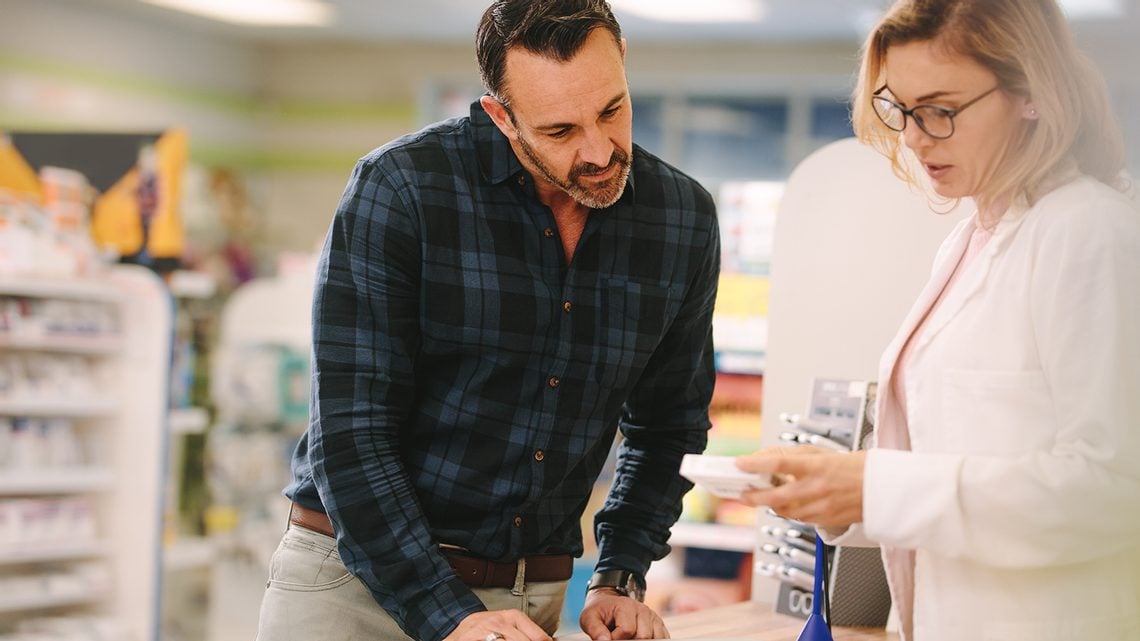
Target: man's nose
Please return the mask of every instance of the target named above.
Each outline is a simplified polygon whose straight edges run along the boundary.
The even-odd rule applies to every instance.
[[[610,164],[615,145],[601,127],[592,127],[587,129],[583,141],[583,145],[579,152],[580,160],[604,168]]]

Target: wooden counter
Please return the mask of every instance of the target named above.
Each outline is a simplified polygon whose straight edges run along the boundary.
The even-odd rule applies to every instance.
[[[775,613],[771,605],[747,602],[714,608],[688,614],[666,617],[665,622],[672,639],[702,638],[733,639],[756,641],[796,641],[804,625],[804,620]],[[853,628],[837,628],[833,629],[834,641],[897,641],[899,637],[894,633],[888,633],[881,629]],[[590,641],[585,634],[579,633],[571,636],[559,637],[559,641]]]

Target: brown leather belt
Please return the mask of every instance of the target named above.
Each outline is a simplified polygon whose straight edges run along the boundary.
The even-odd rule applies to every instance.
[[[514,586],[519,562],[512,563],[496,562],[482,558],[460,549],[441,546],[441,550],[460,579],[470,587],[510,588]],[[560,554],[527,556],[525,560],[524,576],[526,582],[548,582],[567,581],[572,575],[573,561],[570,555]],[[292,503],[289,520],[293,524],[326,536],[335,537],[331,522],[325,513]]]
[[[331,537],[335,538],[335,534],[330,520],[325,513],[305,507],[294,502],[291,507],[289,519],[290,523],[294,524],[309,530]]]

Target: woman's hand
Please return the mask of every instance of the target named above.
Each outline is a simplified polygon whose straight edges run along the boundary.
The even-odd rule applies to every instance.
[[[764,449],[736,459],[736,466],[744,471],[772,476],[778,486],[767,489],[748,490],[740,499],[750,505],[771,507],[779,516],[823,527],[840,528],[861,522],[863,518],[863,504],[862,495],[865,460],[865,451],[839,452],[806,446],[801,447]]]

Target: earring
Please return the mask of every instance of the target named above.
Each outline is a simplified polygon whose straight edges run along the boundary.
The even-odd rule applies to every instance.
[[[1031,108],[1027,111],[1026,115],[1028,118],[1035,119],[1038,117],[1038,112],[1035,108]]]

